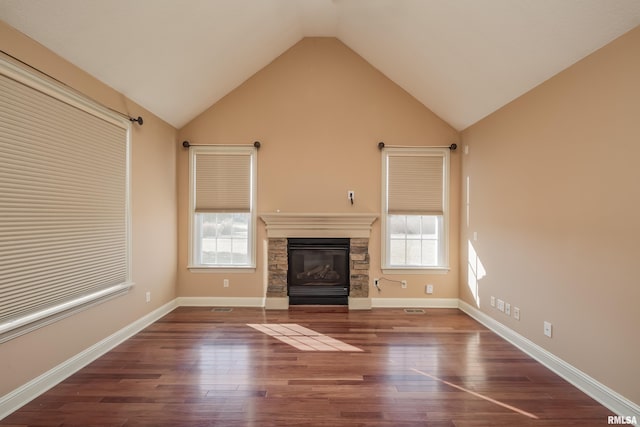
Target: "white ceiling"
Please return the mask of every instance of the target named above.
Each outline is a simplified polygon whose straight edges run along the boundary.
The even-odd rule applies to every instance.
[[[464,129],[620,35],[640,24],[640,0],[126,0],[0,0],[0,19],[11,25],[143,106],[179,129],[305,36],[335,36],[392,80],[458,130]]]

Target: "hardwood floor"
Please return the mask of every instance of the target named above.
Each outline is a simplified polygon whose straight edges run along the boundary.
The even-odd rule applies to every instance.
[[[254,308],[235,308],[229,312],[218,312],[202,307],[182,307],[174,311],[0,422],[4,426],[409,426],[601,426],[607,424],[608,410],[457,309],[425,309],[425,314],[408,314],[399,308],[349,312],[343,307],[297,307],[285,311],[266,311]],[[247,324],[295,324],[353,346],[357,350],[340,351],[337,343],[330,351],[302,350],[280,340],[275,332],[270,335]],[[302,336],[312,346],[326,338]]]

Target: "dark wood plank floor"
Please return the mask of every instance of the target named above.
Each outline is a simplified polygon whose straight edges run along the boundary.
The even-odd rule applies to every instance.
[[[3,426],[299,426],[602,426],[607,424],[608,410],[457,309],[426,309],[424,314],[408,314],[399,309],[378,309],[352,312],[336,307],[296,307],[286,311],[268,311],[252,308],[235,308],[230,312],[214,312],[209,308],[182,307],[174,311],[0,422]],[[263,323],[297,324],[359,348],[361,352],[302,351],[246,325]]]

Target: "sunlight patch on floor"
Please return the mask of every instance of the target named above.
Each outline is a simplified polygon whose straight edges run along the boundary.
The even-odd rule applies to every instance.
[[[414,368],[409,369],[414,372],[437,381],[454,388],[464,392],[512,411],[528,417],[534,419],[539,419],[539,417],[533,414],[513,406],[492,398],[488,396],[468,389],[455,384],[451,382],[447,381],[425,372]]]
[[[330,351],[353,352],[361,352],[362,350],[338,340],[296,324],[248,324],[246,325],[275,338],[302,351]]]

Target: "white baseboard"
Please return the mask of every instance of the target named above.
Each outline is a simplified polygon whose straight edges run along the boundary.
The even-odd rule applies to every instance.
[[[176,300],[178,306],[200,306],[223,307],[265,307],[265,297],[178,297]]]
[[[371,307],[378,308],[458,308],[458,298],[371,298]]]
[[[640,420],[640,406],[622,396],[578,369],[494,319],[466,302],[459,300],[459,308],[464,312],[542,364],[616,414],[623,416],[634,416]]]
[[[81,352],[4,396],[0,397],[0,419],[4,418],[73,374],[137,333],[173,310],[177,307],[175,299],[130,324],[106,338]]]

